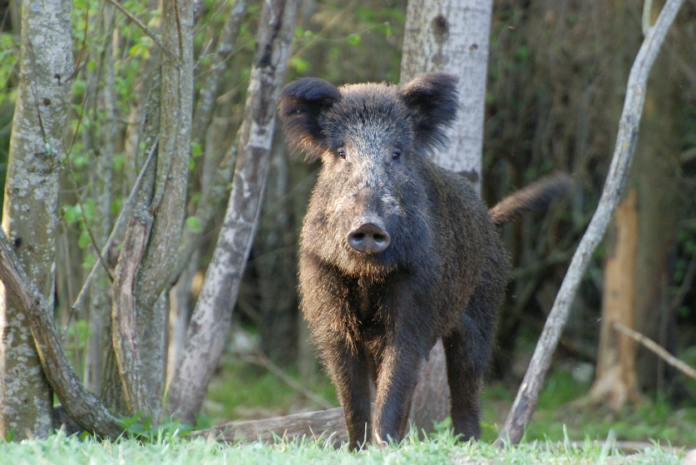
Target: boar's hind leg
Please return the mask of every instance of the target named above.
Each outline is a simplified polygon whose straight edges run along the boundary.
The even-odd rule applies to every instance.
[[[362,347],[352,351],[347,343],[339,337],[333,340],[333,346],[323,351],[325,361],[329,369],[332,380],[335,384],[340,402],[343,407],[347,431],[349,435],[350,449],[354,450],[358,448],[370,438],[370,414],[369,363]]]
[[[462,434],[462,440],[480,437],[479,412],[479,393],[491,353],[491,342],[494,336],[496,315],[498,302],[495,297],[480,291],[481,287],[473,295],[462,318],[462,326],[443,339],[446,356],[448,380],[451,397],[451,416],[455,434]]]

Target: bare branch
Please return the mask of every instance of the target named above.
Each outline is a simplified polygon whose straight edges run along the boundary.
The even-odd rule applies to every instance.
[[[147,159],[135,182],[124,207],[121,211],[117,219],[108,239],[101,252],[102,261],[107,258],[115,237],[121,229],[124,223],[133,207],[140,184],[155,153],[158,145],[159,137],[158,135],[153,144]],[[92,280],[100,263],[96,262],[93,266],[83,285],[72,307],[76,311],[80,310],[84,304],[84,300]]]
[[[202,145],[206,131],[212,120],[214,106],[224,72],[227,68],[225,65],[231,53],[239,31],[242,20],[245,16],[249,0],[236,0],[235,4],[226,21],[218,43],[216,52],[211,57],[210,71],[207,75],[205,82],[199,93],[199,97],[192,123],[191,138],[193,142]]]
[[[59,335],[54,324],[53,312],[36,286],[28,277],[18,260],[4,232],[0,228],[0,278],[11,296],[29,322],[43,370],[51,386],[70,416],[85,430],[114,439],[124,431],[115,419],[93,394],[85,390],[63,351]]]
[[[105,257],[100,254],[99,248],[90,226],[89,226],[83,203],[78,194],[78,188],[71,162],[68,158],[67,162],[73,187],[77,202],[79,206],[86,230],[90,239],[90,242],[97,256],[97,263],[101,264],[111,282],[113,282],[113,275],[106,262]]]
[[[158,46],[167,56],[171,61],[178,65],[179,61],[164,45],[154,32],[153,32],[143,23],[134,15],[126,9],[115,0],[108,0],[111,4],[115,6],[118,10],[126,16],[142,30],[149,37],[155,42]]]
[[[545,375],[550,365],[552,356],[563,329],[580,282],[595,249],[601,240],[611,216],[617,205],[636,145],[639,124],[645,99],[645,91],[648,75],[669,27],[672,23],[684,0],[668,0],[658,18],[657,22],[649,31],[636,57],[629,76],[626,95],[614,152],[610,168],[597,209],[575,253],[548,318],[527,371],[505,423],[499,435],[498,444],[503,444],[506,440],[516,445],[522,437],[525,424],[529,421],[535,408]]]
[[[696,379],[696,370],[675,357],[662,347],[650,339],[639,333],[619,323],[615,322],[611,325],[613,329],[638,342],[650,350],[667,363],[689,377]]]

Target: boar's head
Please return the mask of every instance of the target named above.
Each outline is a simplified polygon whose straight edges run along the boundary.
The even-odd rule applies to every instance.
[[[419,77],[401,86],[383,84],[357,84],[337,88],[322,80],[314,78],[300,79],[286,86],[279,97],[279,111],[284,121],[287,141],[292,148],[303,153],[308,161],[321,160],[323,164],[305,219],[302,235],[302,253],[310,254],[351,274],[382,274],[400,265],[409,266],[430,248],[432,237],[428,195],[427,171],[431,169],[427,159],[432,151],[446,144],[445,128],[455,121],[458,104],[455,76],[438,73]]]

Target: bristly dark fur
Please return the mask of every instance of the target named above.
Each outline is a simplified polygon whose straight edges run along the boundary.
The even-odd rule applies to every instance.
[[[572,179],[565,173],[560,172],[551,175],[538,181],[531,185],[520,190],[500,202],[490,209],[489,214],[491,221],[495,226],[499,227],[522,216],[525,213],[535,210],[539,210],[547,207],[552,200],[561,196],[567,192],[572,185]]]
[[[323,163],[304,218],[299,251],[299,275],[302,306],[313,341],[335,385],[344,411],[352,450],[368,439],[382,445],[390,437],[398,442],[406,432],[411,399],[421,363],[439,337],[444,341],[454,431],[466,440],[480,435],[478,398],[484,374],[490,358],[499,306],[504,296],[509,264],[495,226],[528,208],[538,206],[559,190],[554,182],[518,194],[489,213],[466,178],[433,164],[428,152],[446,143],[445,129],[455,121],[457,109],[456,78],[445,74],[430,74],[412,80],[401,87],[383,84],[358,84],[336,88],[319,79],[302,79],[287,86],[280,95],[279,104],[289,145],[305,153],[308,160],[321,159]],[[368,254],[347,240],[364,227],[377,228],[391,239],[386,249]],[[375,383],[375,414],[370,413],[370,379]]]
[[[455,122],[459,105],[457,87],[457,78],[451,75],[442,73],[436,73],[418,77],[405,84],[401,90],[400,95],[405,104],[412,110],[411,116],[414,120],[416,137],[427,144],[439,148],[445,148],[448,140],[443,129],[450,126]]]
[[[332,106],[342,98],[338,89],[325,81],[317,78],[302,78],[286,86],[279,96],[279,112],[285,123],[286,140],[293,149],[303,151],[307,161],[317,161],[323,152],[329,148],[326,144],[326,139],[322,134],[321,125],[319,119],[322,112]]]

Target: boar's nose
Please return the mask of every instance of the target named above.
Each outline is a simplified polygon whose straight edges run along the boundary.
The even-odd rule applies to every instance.
[[[364,223],[348,233],[347,240],[350,246],[358,252],[370,254],[382,252],[390,245],[390,237],[388,233],[374,223]]]

